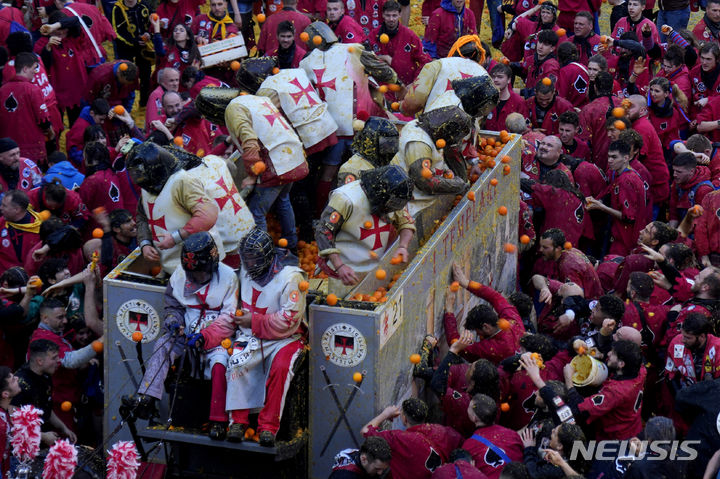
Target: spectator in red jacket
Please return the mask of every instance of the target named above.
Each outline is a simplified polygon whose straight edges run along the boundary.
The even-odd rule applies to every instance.
[[[457,449],[451,453],[449,462],[435,470],[432,476],[433,479],[456,479],[461,477],[464,479],[487,479],[487,476],[480,471],[475,466],[475,460],[469,452],[463,449]]]
[[[538,34],[536,48],[534,55],[524,59],[520,70],[525,82],[525,89],[520,93],[527,98],[534,94],[534,88],[546,78],[550,79],[554,85],[557,80],[560,68],[555,52],[558,42],[557,34],[552,30],[543,30]]]
[[[576,108],[582,108],[588,101],[589,75],[586,66],[578,62],[578,55],[577,48],[572,42],[564,42],[558,46],[557,54],[560,67],[556,86],[559,96],[568,100]]]
[[[371,477],[384,477],[389,469],[392,455],[391,449],[386,440],[380,437],[372,436],[366,439],[359,449],[344,449],[335,455],[331,473],[328,479],[361,479]]]
[[[702,20],[699,21],[693,29],[692,32],[696,39],[702,43],[716,43],[720,41],[720,0],[708,0],[707,2],[705,14]]]
[[[490,73],[494,86],[499,90],[499,100],[496,106],[487,116],[485,122],[485,128],[494,131],[499,131],[507,129],[506,120],[511,113],[518,113],[527,118],[528,114],[525,100],[511,88],[511,82],[513,77],[511,68],[507,65],[503,64],[498,64],[493,67]]]
[[[554,135],[558,133],[559,129],[559,119],[562,114],[568,111],[573,111],[573,105],[566,99],[556,94],[554,83],[548,85],[544,82],[538,84],[534,89],[535,95],[526,100],[526,105],[528,112],[528,118],[533,129],[539,130],[543,132],[547,135]]]
[[[341,43],[361,43],[365,41],[365,35],[361,26],[351,17],[345,14],[345,6],[343,0],[328,0],[326,7],[327,22]]]
[[[0,235],[2,248],[0,248],[0,270],[4,271],[15,266],[22,266],[25,258],[29,255],[30,250],[40,241],[39,234],[41,222],[38,214],[28,208],[29,202],[27,194],[19,190],[12,190],[5,193],[0,204]]]
[[[433,11],[430,17],[423,41],[423,45],[427,53],[433,58],[442,58],[447,57],[452,46],[461,36],[477,34],[475,15],[469,8],[465,8],[465,4],[464,0],[442,0],[439,8]]]
[[[662,61],[662,69],[657,73],[656,77],[664,77],[668,79],[672,85],[676,85],[689,101],[692,97],[692,86],[690,80],[688,68],[685,63],[685,52],[680,46],[672,44],[668,46]]]
[[[670,199],[670,210],[669,214],[671,226],[676,227],[685,215],[688,209],[697,205],[701,205],[705,196],[714,191],[714,187],[710,180],[710,174],[709,170],[706,166],[698,165],[694,154],[688,152],[677,155],[673,161],[673,172],[674,180],[671,186]],[[714,210],[707,213],[714,215]]]
[[[671,142],[680,139],[680,132],[686,130],[689,122],[685,113],[687,106],[687,99],[677,85],[672,85],[666,77],[656,77],[650,81],[648,93],[649,99],[648,118],[654,127],[662,146],[665,157],[668,161],[671,157]]]
[[[138,68],[135,64],[128,61],[119,60],[114,62],[106,63],[99,66],[92,70],[88,80],[85,98],[88,102],[98,98],[104,98],[112,106],[123,105],[126,111],[131,112],[134,106],[135,92],[139,87],[138,76]]]
[[[689,78],[692,84],[692,97],[687,99],[691,101],[691,112],[693,120],[700,110],[707,105],[709,98],[720,94],[720,46],[714,42],[706,42],[699,48],[699,62],[689,71]]]
[[[69,224],[81,230],[85,224],[88,218],[88,211],[79,194],[62,186],[59,180],[56,179],[51,182],[44,184],[40,187],[29,192],[28,197],[35,211],[39,211],[48,210],[54,215],[60,218],[65,224]]]
[[[558,135],[563,145],[563,152],[567,155],[585,161],[591,161],[591,151],[586,142],[578,137],[580,130],[579,115],[573,110],[568,110],[560,115],[558,119]]]
[[[601,42],[601,36],[593,30],[594,19],[593,14],[587,11],[579,11],[575,16],[573,27],[574,35],[569,39],[578,47],[579,63],[587,65],[589,59],[600,52]]]
[[[112,169],[110,155],[106,146],[99,142],[91,142],[86,144],[83,150],[83,159],[87,176],[82,183],[78,192],[82,200],[90,211],[101,208],[108,212],[125,207],[120,186],[120,180]],[[90,226],[94,229],[97,225],[94,220]]]
[[[303,43],[298,43],[296,39],[296,32],[295,27],[291,21],[284,21],[277,24],[276,48],[266,52],[266,56],[274,56],[278,58],[278,65],[280,69],[298,68],[300,62],[306,54],[306,50],[302,47]]]
[[[262,26],[258,42],[258,50],[264,54],[272,56],[271,52],[277,49],[278,45],[279,25],[288,20],[294,26],[294,38],[296,44],[303,43],[299,36],[311,22],[307,16],[297,11],[297,0],[284,0],[282,10],[270,16]]]
[[[715,191],[706,195],[702,203],[702,207],[705,213],[695,220],[695,244],[699,258],[703,266],[713,266],[720,267],[720,217],[716,213],[720,208],[720,191]]]

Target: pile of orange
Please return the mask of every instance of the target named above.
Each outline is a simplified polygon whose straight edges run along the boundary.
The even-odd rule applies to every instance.
[[[360,301],[378,303],[385,303],[388,299],[388,291],[392,289],[395,284],[402,274],[402,271],[393,275],[392,279],[387,286],[381,286],[376,289],[372,294],[368,295],[369,294],[356,293],[350,300],[356,301]]]
[[[502,130],[499,134],[498,138],[488,137],[479,137],[479,140],[477,148],[480,169],[484,171],[487,168],[493,168],[496,164],[495,159],[500,152],[513,137],[506,130]]]
[[[326,273],[321,271],[318,275],[315,275],[316,266],[319,258],[318,253],[318,247],[315,241],[308,243],[302,240],[298,242],[298,253],[300,261],[300,268],[304,270],[308,275],[309,278],[325,279],[328,277]]]

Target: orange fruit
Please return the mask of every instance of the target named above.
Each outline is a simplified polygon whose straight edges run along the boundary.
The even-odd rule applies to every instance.
[[[228,338],[226,338],[221,341],[221,346],[226,349],[228,349],[231,347],[232,343],[232,341]]]
[[[625,129],[626,127],[624,122],[620,120],[616,120],[613,125],[615,128],[616,129],[621,131]]]
[[[275,67],[272,69],[272,73],[274,74],[278,74],[280,71],[281,70],[277,67]]]
[[[50,211],[46,210],[44,210],[40,212],[39,211],[38,215],[41,220],[41,221],[45,221],[51,217],[51,215]]]
[[[204,157],[205,156],[205,152],[203,148],[197,150],[196,155],[200,157]]]
[[[129,67],[128,67],[127,63],[123,63],[125,62],[121,63],[120,64],[118,67],[119,71],[127,71]]]
[[[506,155],[501,159],[501,161],[502,163],[509,164],[512,160],[510,156]]]
[[[506,243],[504,246],[504,248],[505,252],[510,253],[514,253],[516,250],[517,249],[515,245],[511,243]]]
[[[529,244],[531,240],[529,236],[527,235],[522,235],[520,238],[520,242],[523,244]]]
[[[395,111],[398,111],[400,108],[400,104],[398,102],[395,102],[391,103],[391,109]]]
[[[240,69],[241,65],[239,61],[235,60],[233,60],[230,64],[230,66],[233,71],[237,71]]]
[[[401,86],[397,84],[390,84],[389,87],[390,91],[394,92],[398,92],[401,90]]]
[[[508,211],[506,206],[500,206],[498,209],[498,214],[502,216],[508,215],[507,214]]]
[[[380,92],[384,94],[388,92],[388,88],[387,85],[382,85],[378,88]]]
[[[693,206],[693,211],[697,216],[701,216],[703,213],[703,209],[701,205],[697,205]]]
[[[179,146],[177,147],[182,147],[184,144],[183,138],[179,136],[176,136],[173,140],[174,145]]]
[[[355,49],[353,46],[349,46],[351,47],[348,47],[348,52],[350,53],[354,53]]]
[[[475,196],[475,192],[474,191],[470,191],[467,193],[467,197],[469,201],[473,201],[474,202],[476,198]]]
[[[375,273],[376,278],[379,280],[384,280],[387,276],[387,275],[386,271],[382,269],[378,269]]]
[[[667,34],[670,33],[670,27],[666,25],[662,26],[661,30],[663,34]]]
[[[235,316],[239,317],[243,315],[244,311],[241,309],[236,309],[235,314]]]
[[[316,46],[321,44],[323,40],[321,36],[317,35],[316,34],[313,38],[313,42]]]
[[[310,38],[308,33],[306,32],[302,32],[300,35],[300,39],[304,42],[308,42]]]
[[[100,228],[95,228],[92,232],[92,237],[95,238],[102,238],[104,235],[104,231]]]
[[[162,270],[160,266],[154,266],[150,269],[150,273],[152,277],[157,276],[161,271]]]
[[[497,186],[498,182],[499,181],[495,178],[493,178],[490,180],[490,184],[493,186]]]
[[[417,353],[410,355],[410,357],[409,358],[411,363],[416,364],[420,363],[421,360],[421,356],[418,354]]]
[[[509,403],[505,402],[503,402],[502,404],[501,402],[500,408],[502,412],[507,412],[510,410],[510,406]]]
[[[307,291],[309,288],[309,282],[304,280],[298,283],[298,289],[302,292]]]
[[[260,13],[257,15],[257,19],[259,23],[264,23],[266,20],[266,15],[262,13]]]
[[[537,352],[533,352],[531,355],[531,358],[534,360],[536,360],[540,358],[540,356]]]
[[[421,175],[426,179],[430,179],[433,175],[431,170],[425,167],[422,168]]]
[[[252,173],[257,176],[259,176],[266,171],[266,167],[265,163],[261,161],[256,161],[251,168]]]
[[[288,242],[287,239],[283,238],[280,238],[278,241],[278,246],[285,248],[288,246]]]
[[[96,340],[92,342],[92,349],[97,353],[102,353],[104,346],[103,342],[99,341],[100,340]]]
[[[552,85],[552,80],[550,78],[546,77],[542,79],[542,84],[548,86]]]
[[[365,229],[370,229],[372,226],[372,222],[368,221],[365,221],[363,225]]]
[[[453,292],[455,292],[459,291],[460,287],[459,282],[457,281],[453,281],[450,286],[450,290]]]
[[[105,212],[106,211],[104,207],[100,206],[96,208],[95,208],[92,210],[94,214],[99,215]]]
[[[31,285],[32,286],[37,289],[41,288],[43,284],[42,280],[38,277],[37,276],[33,276],[30,281]]]
[[[399,254],[398,256],[394,256],[390,261],[390,264],[394,265],[398,264],[402,262],[402,258]]]
[[[508,330],[511,328],[511,324],[507,319],[501,318],[497,321],[497,326],[502,330]]]
[[[373,252],[375,251],[370,251],[369,256],[373,259],[377,259],[378,257],[377,253]]]
[[[564,244],[564,249],[569,250],[573,247],[571,242],[567,241]]]
[[[581,346],[577,349],[577,353],[581,355],[586,353],[586,348],[582,346]]]
[[[447,171],[443,176],[448,179],[450,179],[454,178],[454,173],[450,171]]]
[[[501,63],[506,64],[504,65],[509,65],[510,61],[508,58],[504,57],[501,58]]]
[[[61,410],[65,412],[69,412],[72,408],[72,403],[69,401],[65,401],[61,403]]]
[[[136,332],[133,332],[131,338],[134,342],[138,343],[143,340],[143,336],[142,332],[138,331],[134,331]]]
[[[608,37],[604,35],[603,34],[600,38],[601,43],[607,43],[608,41]]]
[[[436,147],[440,149],[444,148],[446,146],[446,142],[444,139],[440,138],[441,139],[436,140],[435,145],[436,143]]]
[[[245,438],[248,439],[252,439],[255,435],[255,430],[252,428],[248,427],[245,432]]]
[[[468,285],[469,288],[472,289],[478,289],[481,287],[480,283],[479,283],[475,281],[470,281]]]
[[[353,381],[357,382],[358,383],[362,381],[363,379],[363,374],[359,372],[355,372],[353,375]]]
[[[338,299],[336,295],[331,293],[326,296],[326,303],[331,306],[337,305]]]
[[[511,171],[511,167],[509,165],[505,165],[503,168],[503,174],[507,176],[508,175],[509,175]]]
[[[380,43],[385,44],[389,43],[390,39],[388,35],[384,33],[380,35],[379,38]]]
[[[494,168],[496,165],[496,163],[494,159],[490,158],[487,162],[487,167],[490,168]]]
[[[158,21],[159,19],[159,15],[155,13],[154,12],[151,16],[151,19],[154,21]]]
[[[125,111],[125,108],[121,105],[116,105],[113,109],[114,113],[118,115],[124,115]]]
[[[451,345],[458,341],[460,339],[456,338],[454,338],[450,341],[450,345]]]
[[[620,107],[614,107],[612,111],[612,115],[616,118],[621,118],[626,115],[624,114],[626,113],[624,108]]]
[[[556,33],[558,37],[562,37],[566,35],[566,30],[563,28],[559,28],[556,32]]]

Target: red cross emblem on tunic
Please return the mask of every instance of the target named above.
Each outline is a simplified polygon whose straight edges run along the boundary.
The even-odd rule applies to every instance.
[[[163,230],[167,231],[167,227],[165,221],[165,216],[163,215],[155,219],[153,212],[155,205],[155,203],[148,202],[148,224],[151,228],[154,240],[158,240],[158,235],[156,229],[158,227],[162,228]]]
[[[251,305],[246,302],[247,301],[242,301],[243,308],[251,313],[266,314],[268,307],[260,308],[256,307],[257,300],[262,292],[258,290],[256,290],[253,286],[252,291]]]
[[[310,94],[315,92],[311,84],[304,88],[303,88],[297,78],[296,78],[289,82],[289,83],[297,87],[300,91],[289,94],[295,102],[297,106],[303,97],[306,97],[310,106],[314,105],[319,104]]]
[[[224,178],[220,178],[216,183],[225,193],[225,196],[215,198],[220,210],[222,210],[228,201],[232,203],[233,207],[234,213],[238,213],[243,207],[235,201],[234,195],[238,193],[238,190],[233,182],[232,188],[228,188],[228,187],[225,183]]]
[[[474,75],[461,72],[460,71],[461,78],[459,79],[464,79],[473,77]],[[446,91],[452,90],[452,80],[448,79],[447,82]]]
[[[368,228],[360,227],[360,241],[371,236],[375,236],[374,243],[372,250],[377,250],[383,246],[380,234],[387,231],[389,234],[393,227],[390,224],[386,223],[382,226],[380,226],[380,219],[377,215],[372,215],[373,220],[374,224],[372,228]]]
[[[319,91],[321,98],[325,98],[324,90],[322,89],[326,88],[331,89],[337,91],[336,88],[335,78],[325,83],[322,79],[326,70],[325,68],[321,69],[312,69],[315,75],[317,80],[316,85]]]
[[[284,129],[288,130],[290,129],[280,112],[276,110],[269,104],[265,101],[260,105],[273,112],[267,115],[262,115],[267,119],[271,126],[274,126],[275,119],[277,119]]]

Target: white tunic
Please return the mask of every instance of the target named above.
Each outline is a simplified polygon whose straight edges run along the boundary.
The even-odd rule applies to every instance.
[[[447,91],[452,90],[451,81],[478,76],[488,76],[487,72],[481,65],[474,61],[466,58],[458,57],[450,57],[437,60],[441,63],[441,69],[430,92],[426,101],[426,111],[431,110],[435,99]]]
[[[281,108],[294,127],[305,148],[311,147],[328,137],[339,128],[328,110],[328,106],[318,95],[304,70],[298,69],[282,69],[278,74],[268,77],[262,84],[259,90],[270,89],[277,93]]]

